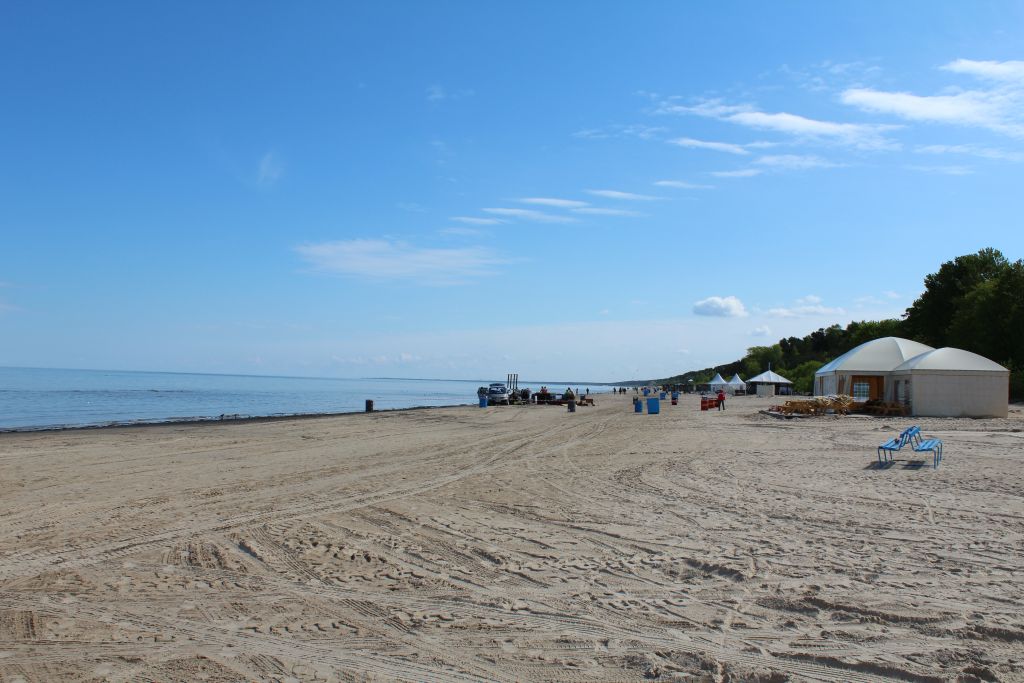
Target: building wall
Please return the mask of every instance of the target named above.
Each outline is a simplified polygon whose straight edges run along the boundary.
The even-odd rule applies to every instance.
[[[1008,374],[995,373],[982,375],[975,375],[948,373],[915,373],[910,376],[912,414],[916,416],[955,417],[1008,417]]]

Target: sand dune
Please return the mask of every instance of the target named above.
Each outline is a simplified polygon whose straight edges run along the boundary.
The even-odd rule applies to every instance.
[[[876,445],[911,422],[903,418],[829,417],[784,421],[758,414],[767,400],[737,397],[724,412],[700,413],[692,396],[654,416],[632,414],[629,397],[605,397],[571,415],[556,407],[438,409],[309,419],[0,435],[0,676],[4,681],[395,680],[420,681],[1024,681],[1024,417],[1017,406],[1006,420],[920,419],[924,433],[944,439],[947,457],[938,470],[906,453],[891,469],[873,469]]]

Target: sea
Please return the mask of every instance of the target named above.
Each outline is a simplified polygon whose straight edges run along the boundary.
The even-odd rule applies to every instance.
[[[257,417],[362,412],[367,399],[374,401],[374,410],[477,404],[477,388],[497,380],[396,379],[390,378],[345,379],[121,371],[52,369],[0,367],[0,431],[47,429]]]

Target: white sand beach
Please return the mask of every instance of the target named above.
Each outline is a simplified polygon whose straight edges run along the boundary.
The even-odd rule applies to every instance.
[[[602,395],[572,415],[557,407],[452,408],[300,419],[0,435],[0,675],[2,681],[993,681],[1024,681],[1024,413],[1015,405],[1006,420],[827,417],[781,420],[758,413],[773,401],[751,397],[730,399],[724,412],[701,413],[693,395],[653,416],[633,414],[629,397]],[[912,422],[945,443],[945,460],[936,471],[924,456],[902,452],[891,469],[872,469],[877,445]]]

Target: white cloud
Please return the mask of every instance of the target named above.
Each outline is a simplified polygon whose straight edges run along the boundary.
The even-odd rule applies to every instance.
[[[712,185],[697,184],[685,181],[671,180],[661,180],[654,183],[655,186],[675,188],[678,189],[715,189]]]
[[[731,171],[716,171],[710,172],[710,175],[723,178],[730,178],[751,177],[759,175],[764,172],[760,169],[755,169],[750,168]]]
[[[425,284],[442,285],[462,284],[467,278],[477,277],[493,273],[495,266],[505,263],[486,248],[477,247],[450,249],[416,247],[403,242],[396,242],[380,239],[355,239],[350,240],[300,245],[294,249],[314,270],[327,273],[390,280],[414,280]]]
[[[587,190],[588,193],[597,196],[613,199],[632,201],[650,201],[658,199],[658,197],[615,190]]]
[[[888,290],[883,292],[883,295],[890,299],[898,299],[902,297],[899,293],[892,291]]]
[[[884,137],[883,133],[900,127],[895,125],[845,123],[819,120],[785,112],[771,113],[760,111],[749,105],[726,105],[719,99],[709,99],[692,106],[686,106],[663,102],[657,113],[668,113],[689,114],[713,118],[756,129],[774,131],[802,139],[809,139],[847,145],[863,149],[894,149],[898,145]],[[766,143],[751,143],[750,147]]]
[[[769,155],[760,157],[752,163],[778,169],[799,170],[814,168],[829,168],[838,166],[839,165],[814,155]]]
[[[1024,154],[995,148],[972,145],[925,145],[917,147],[914,152],[925,154],[954,154],[975,156],[981,158],[1019,162],[1024,160]]]
[[[675,104],[670,100],[662,101],[655,113],[666,114],[690,114],[714,118],[723,118],[740,113],[748,112],[754,109],[749,105],[733,105],[725,104],[720,98],[704,99],[696,105],[687,106]]]
[[[496,218],[472,217],[460,216],[451,217],[451,220],[472,225],[495,225],[503,223],[505,222]]]
[[[699,140],[684,137],[674,139],[667,141],[671,144],[686,148],[706,149],[716,151],[739,155],[746,155],[751,153],[741,145],[731,143]]]
[[[578,220],[568,216],[556,215],[531,209],[509,208],[498,207],[496,208],[482,208],[484,212],[490,213],[508,218],[547,223],[568,223],[575,222]]]
[[[779,307],[768,309],[767,314],[774,317],[785,318],[790,318],[827,315],[830,316],[847,314],[844,309],[836,307],[827,307],[821,304],[821,298],[811,295],[796,300],[796,305],[791,307]]]
[[[770,335],[772,330],[767,326],[763,325],[755,328],[750,332],[751,336],[760,337],[766,337]]]
[[[517,200],[523,203],[555,207],[560,208],[578,208],[588,206],[588,202],[567,199],[539,197],[531,197]]]
[[[572,213],[594,215],[623,216],[642,216],[642,213],[634,211],[622,209],[595,207],[586,207],[582,208],[572,209]]]
[[[261,159],[258,167],[257,182],[261,185],[271,185],[275,183],[282,177],[284,169],[282,165],[276,158],[272,152],[267,152]]]
[[[959,176],[971,175],[975,172],[971,167],[959,165],[907,165],[907,169],[920,172],[944,175]]]
[[[1017,138],[1024,138],[1024,62],[1018,61],[996,62],[959,59],[944,65],[942,69],[987,81],[987,88],[969,90],[951,89],[937,95],[918,95],[906,92],[881,91],[869,88],[852,88],[842,92],[841,101],[869,112],[895,115],[908,120],[971,127],[980,127]]]
[[[694,303],[693,312],[698,315],[704,316],[727,317],[746,317],[748,314],[742,302],[734,296],[718,297],[720,296],[713,296]]]
[[[440,234],[458,236],[478,236],[482,234],[481,231],[472,228],[458,227],[448,227],[450,228],[445,228],[439,231]]]
[[[842,123],[818,120],[784,112],[768,113],[757,111],[746,111],[727,116],[725,120],[737,124],[763,130],[771,130],[797,137],[831,141],[863,149],[891,149],[895,147],[895,143],[883,137],[882,133],[899,127],[891,125]]]
[[[997,117],[984,92],[976,91],[966,91],[951,95],[921,96],[903,92],[887,92],[863,88],[846,90],[841,97],[843,103],[858,107],[863,110],[876,113],[890,113],[910,120],[927,121],[972,125],[990,126],[995,123]]]
[[[989,61],[979,61],[963,59],[958,59],[943,66],[942,69],[958,73],[963,73],[990,80],[1024,82],[1024,61],[1007,61],[1003,62]]]
[[[631,124],[627,125],[616,125],[599,128],[586,129],[573,133],[573,137],[587,139],[602,139],[622,137],[634,137],[642,139],[650,139],[668,131],[663,127],[656,127],[639,124]]]
[[[446,96],[445,89],[439,85],[432,85],[427,88],[427,100],[433,102],[444,100]]]

